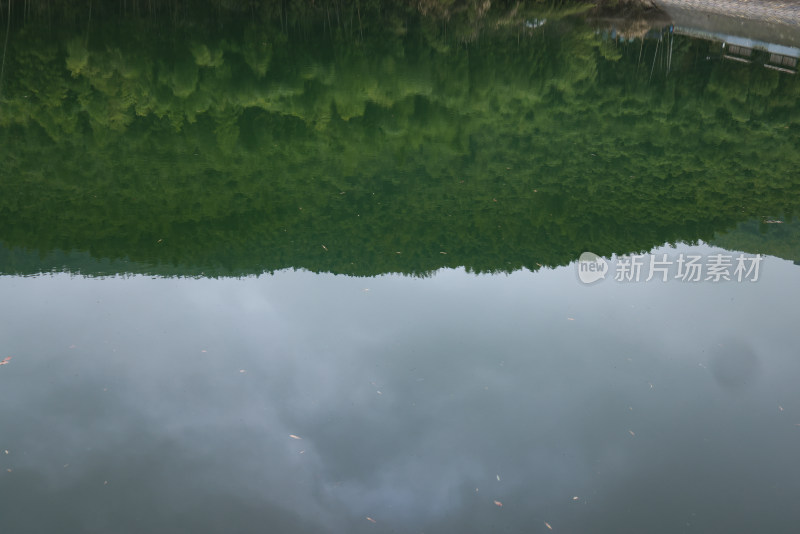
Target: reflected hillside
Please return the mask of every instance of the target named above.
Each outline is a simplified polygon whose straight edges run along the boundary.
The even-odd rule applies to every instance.
[[[144,16],[117,17],[105,24],[97,12],[88,28],[83,20],[56,25],[37,19],[17,26],[10,35],[0,105],[0,271],[30,273],[61,269],[88,274],[143,272],[160,275],[242,276],[290,268],[359,275],[395,272],[423,275],[445,266],[492,272],[568,264],[586,249],[605,256],[645,250],[669,242],[707,240],[767,213],[786,218],[798,212],[800,118],[798,77],[747,63],[716,60],[709,41],[674,34],[669,63],[654,39],[628,41],[610,37],[564,11],[498,12],[478,28],[466,13],[460,25],[413,11],[363,10],[347,26],[320,12],[299,19],[273,13],[229,14],[225,21],[179,22]]]
[[[717,236],[711,243],[726,249],[747,252],[755,254],[763,254],[775,256],[792,261],[800,266],[800,220],[796,219],[788,222],[771,220],[767,221],[750,221],[738,224],[737,228],[725,234]]]

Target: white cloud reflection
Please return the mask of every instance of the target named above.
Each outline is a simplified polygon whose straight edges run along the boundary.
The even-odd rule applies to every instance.
[[[800,286],[797,266],[770,259],[758,284],[578,284],[573,268],[498,276],[479,276],[448,270],[424,280],[394,276],[360,279],[291,271],[241,280],[157,280],[141,277],[94,280],[64,276],[0,279],[5,306],[0,313],[0,333],[13,363],[0,369],[0,447],[1,451],[0,500],[9,508],[0,525],[66,532],[300,532],[419,531],[482,532],[489,527],[517,531],[547,522],[566,530],[671,532],[688,520],[712,524],[732,514],[745,526],[750,523],[735,504],[755,499],[780,517],[778,489],[796,488],[798,471],[791,441],[754,439],[755,432],[794,436],[800,403],[792,377],[798,372],[795,302],[780,297]],[[759,363],[750,387],[722,387],[708,366],[725,359],[723,343],[746,343]],[[684,495],[733,487],[740,493],[689,501]],[[772,455],[760,472],[732,470],[768,452]],[[749,380],[747,356],[733,368],[735,381]],[[691,488],[678,487],[677,472]],[[651,492],[660,502],[641,498]]]

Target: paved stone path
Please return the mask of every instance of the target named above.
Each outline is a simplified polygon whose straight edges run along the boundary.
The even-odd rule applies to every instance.
[[[791,25],[800,27],[800,0],[651,0],[659,7],[674,7],[716,13],[731,16]]]

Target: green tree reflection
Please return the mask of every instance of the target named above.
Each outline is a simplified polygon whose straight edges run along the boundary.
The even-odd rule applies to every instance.
[[[196,275],[248,275],[288,268],[365,275],[393,272],[422,275],[445,266],[492,272],[567,264],[587,249],[602,255],[642,251],[661,244],[710,239],[746,220],[796,214],[800,177],[798,84],[795,77],[750,65],[707,61],[708,43],[676,38],[671,71],[651,73],[639,62],[640,44],[611,41],[578,19],[556,17],[534,30],[519,17],[508,24],[483,24],[476,35],[475,16],[466,11],[447,25],[405,10],[380,12],[365,5],[347,31],[318,13],[303,22],[239,16],[226,23],[179,24],[140,17],[121,18],[114,24],[26,25],[11,35],[0,113],[0,268],[5,272],[37,272],[63,262],[70,270]]]

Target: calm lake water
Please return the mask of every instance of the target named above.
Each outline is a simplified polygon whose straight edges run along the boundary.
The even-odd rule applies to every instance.
[[[800,519],[800,370],[797,297],[800,286],[800,109],[793,28],[737,25],[707,17],[698,28],[681,19],[627,25],[553,11],[442,20],[402,11],[288,14],[216,12],[200,19],[95,11],[88,29],[83,12],[64,8],[58,25],[41,13],[12,25],[0,98],[0,511],[0,533],[450,533],[696,533],[796,532]]]

